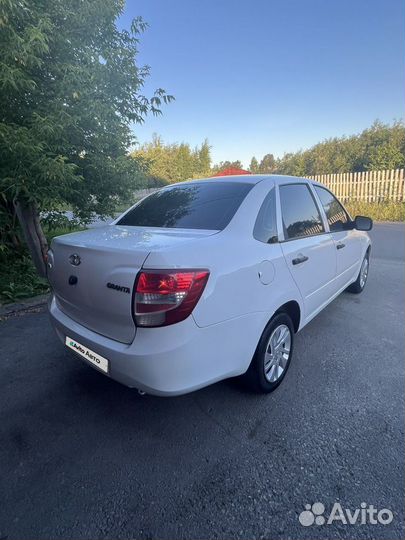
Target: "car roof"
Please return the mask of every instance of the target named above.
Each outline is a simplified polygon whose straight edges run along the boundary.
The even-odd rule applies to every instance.
[[[293,183],[299,181],[311,182],[318,185],[319,183],[310,179],[302,177],[283,175],[264,175],[244,174],[242,175],[231,175],[210,177],[186,181],[173,184],[169,186],[209,182],[219,182],[224,183],[228,182],[237,183],[252,184],[254,185],[266,180],[270,181],[273,183]]]

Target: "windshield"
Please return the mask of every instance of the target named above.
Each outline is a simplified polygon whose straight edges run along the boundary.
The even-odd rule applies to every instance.
[[[252,184],[232,182],[224,182],[208,181],[169,187],[152,194],[140,202],[118,221],[118,225],[154,227],[222,230],[227,226],[245,197],[252,187]]]

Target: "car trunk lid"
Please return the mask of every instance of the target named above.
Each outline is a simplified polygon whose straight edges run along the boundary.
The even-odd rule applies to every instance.
[[[178,244],[193,241],[216,232],[197,230],[148,228],[111,225],[109,226],[61,236],[53,239],[48,262],[48,277],[53,289],[58,306],[66,314],[80,324],[100,334],[124,343],[131,343],[135,337],[136,329],[132,314],[132,303],[133,289],[136,276],[151,251],[166,249]]]

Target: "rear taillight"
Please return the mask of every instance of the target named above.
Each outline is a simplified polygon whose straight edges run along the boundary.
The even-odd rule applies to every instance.
[[[135,321],[137,326],[150,327],[164,326],[179,322],[187,318],[191,313],[198,301],[203,291],[210,273],[206,270],[144,270],[137,277],[133,308]]]

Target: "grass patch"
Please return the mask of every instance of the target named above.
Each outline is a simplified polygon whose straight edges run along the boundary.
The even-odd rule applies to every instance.
[[[361,215],[369,217],[376,221],[405,221],[405,202],[396,202],[388,201],[378,203],[374,202],[350,201],[345,204],[347,209],[353,218],[357,215]]]
[[[28,253],[24,252],[11,254],[6,258],[0,260],[0,303],[4,304],[17,301],[26,298],[45,293],[49,290],[49,285],[47,281],[39,277]]]
[[[0,253],[0,304],[5,304],[19,301],[20,300],[48,292],[50,289],[47,280],[39,277],[33,264],[27,249],[23,247],[19,250],[13,250],[12,252]],[[82,226],[73,228],[61,228],[44,231],[49,244],[53,237],[72,232],[83,230]]]

